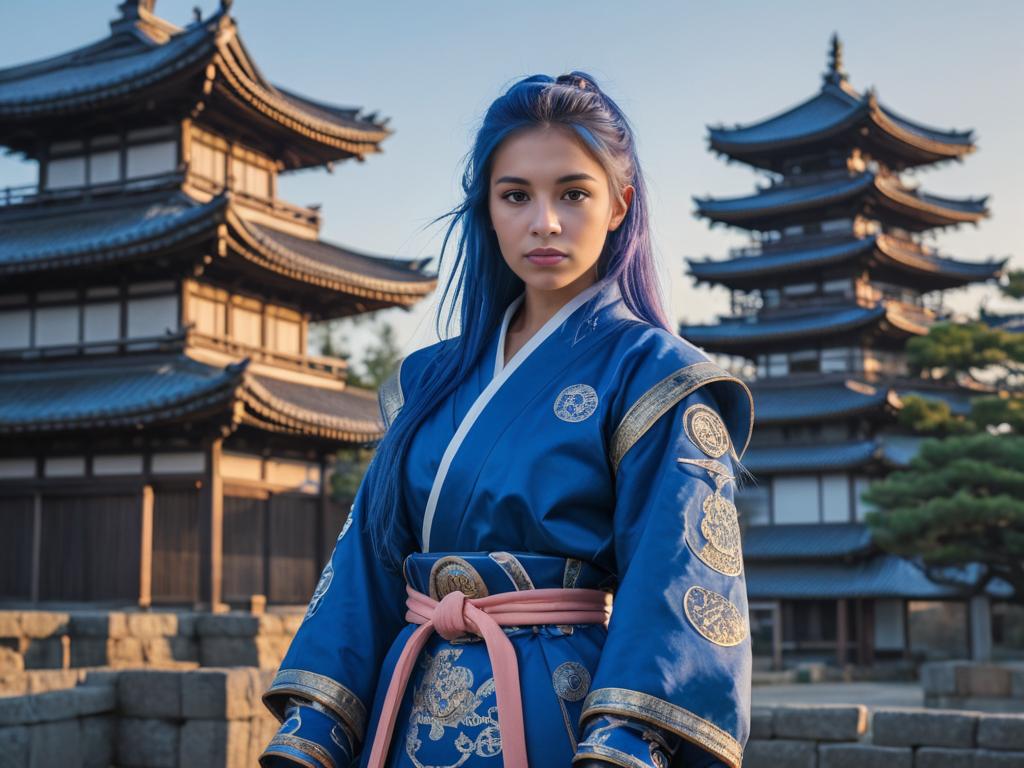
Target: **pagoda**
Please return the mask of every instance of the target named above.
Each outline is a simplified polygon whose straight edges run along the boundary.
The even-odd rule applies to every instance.
[[[64,54],[0,71],[0,146],[38,164],[38,183],[0,191],[0,525],[0,599],[9,605],[46,602],[192,606],[218,611],[261,595],[273,603],[305,604],[349,506],[330,502],[328,476],[338,448],[373,444],[384,432],[376,392],[350,385],[344,360],[308,354],[309,323],[396,307],[410,308],[435,288],[436,276],[425,271],[427,259],[412,261],[374,255],[320,239],[320,206],[302,207],[277,198],[278,174],[371,157],[392,132],[376,113],[320,102],[268,82],[247,51],[226,0],[212,14],[180,27],[154,15],[154,0],[124,0],[106,38]]]
[[[960,160],[976,149],[972,131],[939,130],[901,116],[881,103],[873,88],[859,94],[847,80],[839,38],[833,35],[828,65],[819,92],[788,110],[750,125],[709,126],[710,150],[763,172],[768,179],[752,196],[695,198],[697,216],[750,233],[751,245],[733,250],[725,260],[686,259],[697,283],[725,286],[731,294],[730,314],[709,325],[680,325],[680,335],[747,373],[754,391],[757,427],[744,463],[757,479],[736,495],[745,530],[744,549],[756,655],[773,658],[774,666],[807,659],[870,664],[876,656],[904,658],[910,651],[908,611],[912,601],[951,601],[961,596],[926,579],[911,563],[876,550],[863,520],[868,507],[859,497],[870,480],[909,462],[920,441],[900,431],[896,417],[905,396],[915,394],[944,399],[955,412],[967,412],[974,384],[940,385],[909,375],[904,350],[907,339],[926,334],[932,323],[950,317],[942,302],[943,291],[1000,277],[1006,260],[973,263],[941,255],[922,241],[924,233],[979,221],[988,215],[985,198],[952,198],[929,193],[905,178],[917,168]],[[936,602],[940,613],[952,605]]]

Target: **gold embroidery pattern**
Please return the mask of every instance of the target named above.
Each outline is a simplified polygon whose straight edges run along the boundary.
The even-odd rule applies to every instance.
[[[357,739],[361,741],[365,731],[367,714],[364,705],[354,693],[343,685],[328,677],[303,670],[293,669],[282,669],[276,675],[270,687],[262,696],[263,703],[275,714],[280,723],[284,721],[284,711],[283,706],[287,698],[285,694],[297,695],[318,703],[337,714],[350,729]]]
[[[576,384],[564,388],[556,398],[553,407],[555,415],[560,419],[567,422],[579,422],[585,420],[597,410],[598,396],[595,390],[588,384]]]
[[[580,723],[584,722],[590,716],[603,713],[630,717],[660,726],[706,749],[732,768],[741,768],[743,749],[739,742],[728,733],[711,722],[683,708],[645,693],[621,688],[601,688],[591,692],[585,701]]]
[[[491,552],[488,556],[500,566],[515,586],[517,591],[534,589],[534,585],[528,573],[519,560],[513,555],[507,552]]]
[[[625,414],[612,436],[609,459],[615,472],[624,455],[654,424],[658,419],[688,395],[702,386],[715,382],[729,382],[740,386],[747,397],[749,404],[747,431],[738,459],[743,455],[749,442],[753,427],[754,416],[753,397],[748,386],[742,381],[710,361],[702,361],[685,366],[661,380],[641,395]]]
[[[717,645],[729,647],[740,644],[747,636],[746,622],[737,607],[726,597],[716,592],[694,585],[688,589],[683,599],[685,614],[693,626],[704,638]]]
[[[704,513],[699,527],[707,542],[703,544],[696,540],[696,527],[687,521],[685,538],[688,545],[695,555],[713,570],[729,576],[739,576],[743,568],[738,514],[734,503],[722,493],[725,487],[733,478],[721,463],[713,460],[677,458],[679,462],[704,466],[715,481],[716,490],[705,498],[703,504]]]
[[[588,694],[591,681],[591,677],[588,671],[583,665],[576,662],[565,662],[557,667],[552,674],[552,684],[557,695],[562,699],[572,702],[582,700]]]
[[[494,757],[501,754],[501,737],[497,717],[497,704],[488,707],[483,715],[478,711],[488,697],[495,695],[494,678],[488,678],[478,689],[473,690],[474,676],[470,668],[454,664],[464,649],[442,649],[433,657],[425,651],[422,663],[426,670],[420,685],[415,689],[406,740],[406,753],[417,768],[458,768],[475,755],[482,757]],[[434,742],[441,740],[447,728],[460,729],[452,742],[459,755],[456,762],[445,765],[424,765],[417,756],[423,745],[419,730],[422,725],[429,726],[429,739]],[[473,737],[464,730],[460,730],[463,726],[482,729]]]
[[[466,559],[456,556],[450,555],[438,559],[432,566],[429,581],[429,590],[431,598],[439,601],[446,595],[455,591],[461,591],[469,598],[485,597],[489,594],[486,584],[476,569]]]
[[[287,746],[297,750],[310,757],[320,761],[320,763],[328,768],[336,768],[336,765],[329,752],[317,743],[300,737],[279,733],[269,742],[264,752],[266,754],[273,754],[273,746]]]
[[[730,449],[730,444],[728,432],[719,414],[711,408],[701,403],[697,403],[688,407],[683,414],[683,426],[688,438],[704,453],[713,458],[717,458],[725,454]]]
[[[579,576],[582,568],[582,561],[574,558],[567,558],[563,576],[563,588],[575,588]]]

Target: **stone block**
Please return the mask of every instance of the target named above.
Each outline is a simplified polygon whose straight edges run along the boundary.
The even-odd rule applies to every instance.
[[[39,639],[57,636],[68,633],[70,625],[70,617],[69,613],[44,611],[21,611],[20,624],[22,634],[26,637]]]
[[[181,717],[181,673],[175,671],[153,670],[125,670],[118,678],[117,694],[120,712],[125,715],[141,718],[163,718],[172,719]]]
[[[187,719],[219,719],[228,720],[249,719],[254,715],[261,691],[257,689],[259,681],[250,668],[236,667],[232,668],[205,668],[182,673],[182,716]]]
[[[775,737],[824,741],[856,741],[867,730],[867,709],[862,705],[823,705],[785,705],[774,708],[773,731]]]
[[[64,690],[75,687],[80,679],[80,670],[70,669],[46,669],[44,670],[30,670],[26,672],[27,687],[25,692],[30,694],[47,692],[57,690]]]
[[[865,744],[820,744],[819,749],[819,768],[913,768],[913,752],[912,748],[874,746]]]
[[[281,725],[268,711],[265,716],[258,716],[249,721],[249,727],[250,739],[248,765],[256,766],[261,755],[271,740],[276,734]]]
[[[6,647],[0,647],[0,673],[18,672],[24,670],[24,658],[21,653],[14,649]]]
[[[45,637],[28,639],[23,652],[24,665],[26,669],[59,669],[64,667],[64,650],[65,640],[60,636]]]
[[[958,667],[956,671],[958,695],[968,697],[1009,697],[1012,691],[1010,669],[1002,665],[988,664],[971,664]]]
[[[750,739],[770,739],[773,735],[772,725],[773,717],[772,709],[768,707],[754,707],[751,711],[751,720]]]
[[[37,694],[0,698],[0,725],[8,725],[31,724],[56,721],[75,718],[77,714],[77,705],[73,690],[64,690]]]
[[[23,695],[28,692],[28,676],[23,672],[11,672],[7,673],[0,673],[0,697],[18,696]]]
[[[107,649],[108,665],[113,666],[141,666],[144,662],[144,657],[141,639],[132,637],[123,637],[121,638],[112,638],[107,641]]]
[[[201,635],[199,642],[199,660],[202,667],[221,667],[237,665],[248,666],[259,666],[259,653],[253,637],[212,636]]]
[[[20,620],[21,611],[4,610],[0,612],[0,638],[17,638],[22,636],[22,632]]]
[[[305,617],[305,613],[298,613],[294,614],[283,614],[283,632],[292,637],[297,632]]]
[[[955,695],[957,691],[957,680],[956,669],[963,663],[956,661],[945,661],[941,662],[930,662],[922,664],[920,671],[920,678],[922,687],[926,694],[941,696]]]
[[[1024,768],[1024,751],[997,751],[982,749],[975,751],[974,764],[974,768]]]
[[[186,766],[216,766],[226,768],[248,768],[253,764],[249,762],[250,748],[250,731],[249,722],[244,720],[227,721],[221,720],[199,720],[187,720],[182,727],[180,737],[180,764]]]
[[[70,652],[71,666],[76,668],[85,667],[105,666],[109,663],[108,650],[108,639],[87,635],[83,636],[75,635],[71,639]]]
[[[75,702],[76,716],[83,717],[105,713],[114,713],[117,709],[117,698],[116,689],[112,686],[81,686],[72,690]]]
[[[0,727],[0,768],[24,768],[29,762],[29,727],[22,725],[8,727]]]
[[[979,717],[977,736],[977,743],[979,747],[993,749],[1016,750],[1024,750],[1024,714],[986,714]]]
[[[284,622],[282,616],[278,614],[269,614],[265,613],[258,616],[258,630],[260,634],[267,635],[280,635],[285,634]]]
[[[81,767],[80,723],[76,718],[57,722],[42,723],[31,726],[29,730],[30,750],[29,768],[52,768],[57,765],[63,768],[77,768]]]
[[[202,638],[217,637],[251,638],[259,633],[259,617],[246,613],[232,612],[220,614],[207,614],[200,616],[197,622],[197,632]]]
[[[750,739],[744,751],[743,764],[744,768],[817,768],[818,763],[817,746],[815,742],[809,741],[778,739]]]
[[[163,611],[161,612],[139,612],[126,614],[129,634],[134,637],[142,638],[165,637],[178,635],[178,625],[176,613]]]
[[[921,747],[915,751],[914,760],[914,768],[974,768],[974,757],[975,751],[971,749],[957,749],[942,747]]]
[[[902,708],[878,708],[872,714],[872,743],[881,746],[924,746],[973,747],[978,721],[977,713],[951,710],[933,710]]]
[[[199,662],[198,644],[194,638],[171,636],[169,637],[150,637],[141,639],[143,656],[147,664],[159,664],[176,661],[190,661]]]
[[[123,717],[118,720],[115,763],[120,766],[130,766],[134,768],[175,768],[179,765],[178,756],[179,727],[176,723],[166,720]],[[190,765],[215,765],[211,762],[201,761]]]
[[[111,622],[110,617],[111,613],[107,611],[88,610],[86,611],[77,611],[71,614],[69,633],[76,638],[100,638],[105,639],[111,636],[110,627]]]
[[[108,768],[113,762],[115,753],[116,729],[116,721],[114,716],[91,716],[82,718],[80,722],[80,738],[82,761],[82,768]]]

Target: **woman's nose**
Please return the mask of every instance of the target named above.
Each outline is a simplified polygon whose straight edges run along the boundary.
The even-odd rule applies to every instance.
[[[553,234],[557,234],[561,232],[561,227],[554,207],[546,204],[540,203],[537,207],[532,227],[532,234],[539,236],[545,236]]]

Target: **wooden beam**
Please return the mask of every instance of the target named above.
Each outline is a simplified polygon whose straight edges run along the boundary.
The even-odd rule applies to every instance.
[[[152,568],[153,546],[153,519],[154,497],[152,484],[142,485],[140,497],[140,523],[139,594],[138,605],[143,608],[149,608],[152,604]]]
[[[836,646],[837,662],[840,668],[845,666],[847,659],[848,625],[848,617],[847,600],[841,598],[836,601],[837,619],[837,639]]]
[[[222,437],[217,437],[210,443],[206,452],[206,466],[202,482],[200,502],[200,594],[201,608],[213,612],[223,611],[226,607],[222,602],[223,544],[223,484],[221,472]]]

